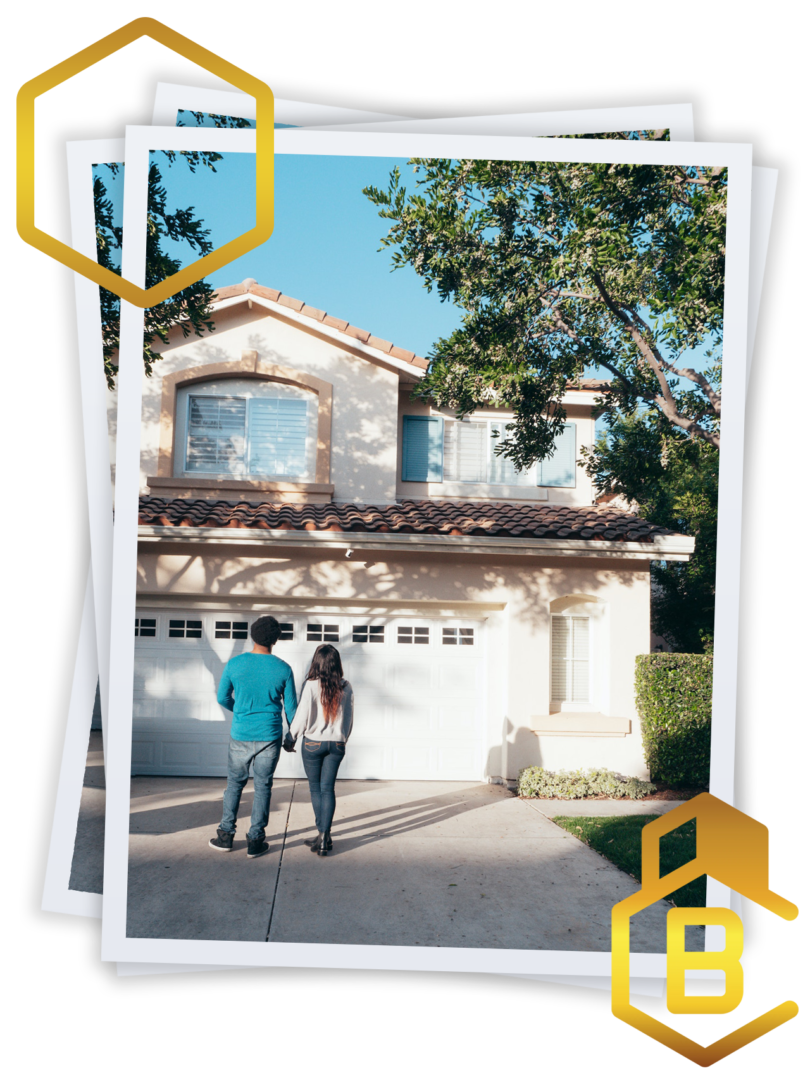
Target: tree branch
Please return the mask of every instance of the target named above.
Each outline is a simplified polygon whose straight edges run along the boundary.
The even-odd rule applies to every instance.
[[[655,402],[668,420],[688,433],[709,443],[719,449],[721,439],[717,433],[703,427],[694,420],[683,416],[677,408],[663,369],[666,365],[658,350],[649,344],[631,318],[611,298],[597,271],[591,267],[591,273],[605,304],[611,312],[622,324],[632,337],[644,360],[654,373],[661,388],[661,394],[655,396]]]
[[[659,351],[654,349],[658,362],[672,374],[685,378],[699,386],[709,400],[716,414],[721,416],[721,395],[716,392],[707,379],[693,368],[678,368],[673,364],[665,360],[661,355]],[[651,333],[650,327],[635,309],[628,307],[625,309],[630,312],[637,324],[647,333]]]

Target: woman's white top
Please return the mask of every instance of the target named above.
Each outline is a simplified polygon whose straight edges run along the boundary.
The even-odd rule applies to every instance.
[[[327,741],[344,742],[348,740],[353,725],[353,691],[349,681],[343,680],[342,695],[337,712],[331,723],[326,720],[321,699],[321,687],[320,680],[306,680],[296,712],[290,727],[290,733],[295,740],[302,735],[313,741]]]

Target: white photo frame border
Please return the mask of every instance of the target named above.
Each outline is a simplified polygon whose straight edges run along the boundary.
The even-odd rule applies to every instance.
[[[242,114],[249,119],[255,119],[255,100],[246,95],[217,91],[207,91],[205,100],[193,96],[203,94],[199,87],[179,86],[172,84],[158,84],[164,95],[162,103],[157,100],[152,123],[175,124],[177,115],[177,108],[185,107],[240,116]],[[753,199],[752,268],[752,282],[750,310],[750,324],[752,331],[756,325],[762,281],[765,272],[767,248],[770,230],[777,172],[763,168],[755,168],[754,173],[760,189],[765,185],[768,192],[760,190],[759,199]],[[691,137],[691,131],[680,132],[675,121],[666,116],[647,114],[643,117],[628,115],[651,107],[634,107],[629,109],[609,110],[586,110],[582,113],[568,112],[566,116],[576,119],[590,130],[598,126],[591,121],[595,111],[600,114],[607,111],[611,119],[610,126],[615,125],[621,130],[629,130],[633,127],[649,123],[666,125],[671,130],[671,138]],[[323,113],[334,108],[327,106],[314,106],[307,103],[289,103],[279,99],[276,103],[276,118],[282,108],[284,120],[296,122],[323,120]],[[100,894],[72,893],[64,897],[72,913],[93,917],[100,917]],[[556,117],[554,113],[520,113],[509,119],[534,126],[537,121]],[[457,127],[461,122],[472,121],[479,131],[488,120],[496,120],[500,122],[502,118],[475,117],[471,118],[451,118],[450,122]],[[43,909],[60,909],[58,895],[43,894]],[[286,116],[286,108],[290,105],[301,106],[307,110],[299,116]],[[752,332],[746,358],[747,371],[750,376],[754,336]],[[425,121],[421,130],[434,129],[444,121]],[[646,991],[659,997],[663,987],[663,981],[654,981],[661,988]],[[86,604],[82,620],[96,621],[87,612]],[[70,741],[75,725],[66,730],[66,741]],[[162,970],[173,971],[184,969],[171,966],[162,966]],[[759,258],[754,251],[754,239],[759,241]],[[81,768],[77,771],[80,785],[84,766],[82,757]],[[74,833],[72,837],[62,837],[68,840],[71,849],[76,837]],[[119,967],[119,974],[134,973],[120,970],[128,967],[124,962]],[[162,118],[158,112],[161,103],[167,110]],[[739,902],[734,907],[739,907],[740,896],[733,893],[731,897]],[[80,911],[76,909],[77,900],[85,905]],[[83,756],[86,739],[86,731],[81,750]],[[195,970],[211,970],[201,966],[194,966]],[[577,981],[575,976],[567,976],[568,981]],[[644,993],[641,986],[632,993]],[[769,199],[768,206],[761,202],[762,198]],[[63,833],[55,824],[54,833]],[[360,124],[351,124],[353,128],[359,130]],[[689,121],[691,125],[691,106],[689,106]],[[383,114],[369,114],[365,117],[378,116]],[[172,98],[166,103],[166,94]],[[150,968],[141,964],[138,968]],[[770,181],[766,186],[766,176]],[[105,459],[101,454],[99,460]]]
[[[113,504],[110,471],[110,434],[107,423],[107,389],[102,375],[101,328],[97,286],[77,273],[74,278],[89,511],[91,554],[88,581],[77,640],[77,652],[67,718],[41,906],[45,911],[101,918],[102,896],[69,888],[96,683],[102,688],[102,728],[106,726],[106,699],[109,649],[97,642],[97,625],[108,636]],[[124,140],[120,138],[70,143],[67,150],[72,242],[75,248],[95,260],[95,225],[91,199],[84,198],[87,170],[100,161],[123,161]],[[189,87],[178,84],[157,83],[153,119],[160,109],[181,109],[255,117],[255,100],[240,92]],[[297,128],[301,125],[403,119],[389,114],[275,98],[274,112],[277,122]]]
[[[694,142],[693,108],[691,104],[667,105],[634,106],[549,112],[532,112],[421,120],[411,119],[389,122],[350,122],[332,125],[313,125],[312,130],[323,130],[371,133],[470,135],[549,137],[585,135],[627,131],[669,129],[671,142]]]
[[[136,598],[134,568],[137,555],[137,497],[139,485],[142,311],[122,301],[116,511],[113,561],[107,816],[105,851],[105,899],[102,932],[102,959],[190,963],[473,971],[522,974],[608,975],[611,954],[411,947],[127,939],[125,930],[127,865],[128,799],[132,717],[131,694],[134,656],[129,631]],[[724,163],[729,167],[727,247],[724,330],[724,450],[720,472],[720,501],[723,511],[718,530],[718,573],[712,745],[712,789],[721,799],[733,800],[733,760],[741,501],[749,276],[751,147],[739,145],[550,140],[542,144],[526,139],[314,132],[277,133],[276,153],[353,156],[481,158],[607,162],[639,160],[651,164]],[[146,215],[146,172],[149,150],[233,149],[240,144],[221,136],[243,136],[247,153],[252,132],[209,129],[127,128],[124,216],[124,233],[134,238],[125,248],[123,274],[131,280],[143,281],[146,231],[137,227]],[[666,972],[664,954],[632,954],[631,974],[659,978]],[[728,905],[729,889],[710,880],[708,905]]]
[[[199,87],[159,83],[154,105],[153,124],[175,125],[178,107],[255,118],[255,99],[243,94],[218,91],[204,91]],[[600,119],[619,130],[629,130],[648,125],[669,127],[671,139],[692,137],[692,111],[690,105],[677,107],[688,111],[687,122],[672,118],[671,107],[644,106],[617,109],[568,111],[562,115],[591,131],[596,131]],[[762,191],[753,201],[752,274],[750,325],[752,332],[756,325],[762,281],[764,277],[777,171],[755,168],[754,173],[760,189],[770,180],[767,192]],[[520,134],[530,125],[536,134],[538,121],[548,133],[568,134],[552,124],[562,113],[518,113],[506,118],[498,117],[453,118],[410,123],[411,130],[420,122],[420,130],[437,130],[447,122],[456,129],[463,124],[471,124],[473,133],[477,133],[491,121],[496,121],[502,134],[504,119]],[[280,98],[276,104],[276,116],[293,123],[323,122],[325,118],[335,119],[336,113],[359,115],[352,110],[340,110],[333,107],[289,102]],[[100,893],[70,893],[66,886],[66,905],[71,913],[99,918],[102,907]],[[378,123],[368,123],[371,117],[376,121],[386,113],[365,113],[363,123],[350,123],[351,130],[378,129]],[[59,909],[58,891],[43,891],[43,909]],[[62,836],[65,830],[55,825],[54,832],[72,848],[76,836]],[[754,336],[751,332],[746,359],[748,376],[750,375]],[[646,988],[646,992],[660,997],[664,982],[652,980],[658,989]],[[741,908],[739,894],[732,894],[732,906]],[[759,258],[754,253],[754,238],[759,241]],[[166,971],[183,970],[183,967],[163,966]],[[135,973],[124,971],[128,964],[123,963],[119,967],[120,974]],[[73,725],[66,732],[67,742],[72,738]],[[85,604],[82,626],[88,617]],[[640,986],[632,993],[646,993]],[[92,455],[95,460],[103,460],[103,455]],[[767,207],[760,201],[764,198],[770,200]],[[392,127],[403,118],[394,117]],[[83,774],[83,760],[78,776]],[[200,965],[194,969],[209,970]],[[567,978],[578,982],[575,975]]]

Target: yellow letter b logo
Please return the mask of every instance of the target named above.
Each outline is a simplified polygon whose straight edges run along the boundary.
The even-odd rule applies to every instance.
[[[674,1013],[724,1013],[733,1011],[741,1002],[743,995],[743,970],[739,961],[743,951],[743,924],[735,913],[725,908],[674,908],[667,913],[667,1008]],[[725,927],[725,949],[721,952],[707,952],[685,951],[685,926],[703,924]],[[724,994],[717,996],[685,995],[685,975],[688,970],[724,971],[726,984]]]

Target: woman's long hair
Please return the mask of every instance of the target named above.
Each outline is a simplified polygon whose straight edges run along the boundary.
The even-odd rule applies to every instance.
[[[306,680],[320,680],[321,688],[321,701],[327,722],[331,723],[337,715],[341,700],[343,687],[343,670],[339,652],[335,647],[329,644],[323,644],[316,648]]]

